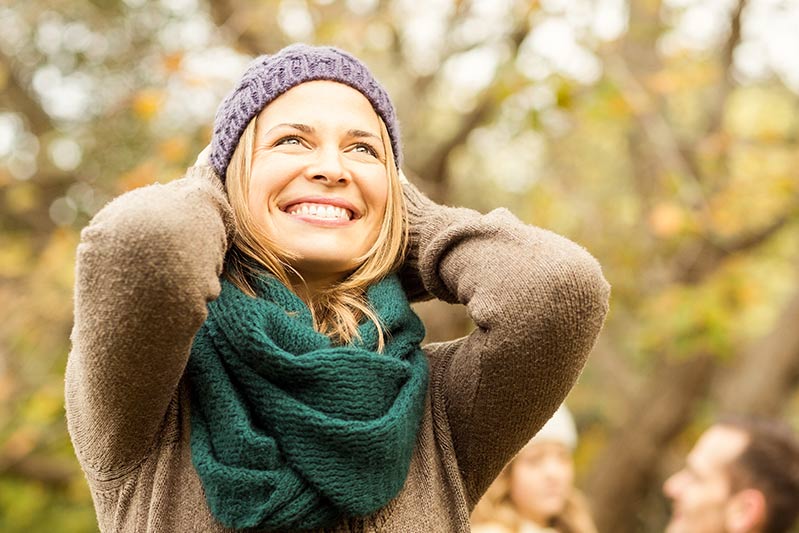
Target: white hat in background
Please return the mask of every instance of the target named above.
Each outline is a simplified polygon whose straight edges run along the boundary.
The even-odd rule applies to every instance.
[[[531,440],[530,443],[546,442],[558,442],[564,444],[573,451],[577,447],[577,432],[575,423],[571,414],[563,403],[554,414]]]

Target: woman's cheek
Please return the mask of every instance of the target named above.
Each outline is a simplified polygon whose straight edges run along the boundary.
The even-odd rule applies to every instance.
[[[268,211],[268,204],[267,191],[265,191],[263,187],[256,184],[251,184],[251,186],[248,197],[248,205],[251,215],[258,220],[262,222]]]
[[[525,464],[517,464],[512,472],[511,481],[511,490],[517,500],[522,501],[526,501],[536,496],[538,491],[541,474],[536,467]]]

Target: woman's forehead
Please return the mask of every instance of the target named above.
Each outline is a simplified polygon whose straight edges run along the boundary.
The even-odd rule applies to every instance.
[[[379,134],[379,118],[368,99],[357,90],[342,83],[324,80],[317,80],[303,83],[292,88],[277,98],[263,109],[258,116],[259,125],[274,125],[282,122],[307,124],[312,127],[314,122],[340,124],[349,128],[373,130],[372,133]]]
[[[568,452],[569,448],[564,443],[554,440],[542,440],[528,443],[518,454],[520,457],[529,456],[536,456],[551,453],[561,453]]]

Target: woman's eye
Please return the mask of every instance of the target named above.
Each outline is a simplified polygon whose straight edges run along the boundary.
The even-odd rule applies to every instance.
[[[365,153],[377,158],[377,154],[376,150],[369,145],[364,143],[360,143],[355,145],[354,152]]]
[[[284,145],[300,145],[301,141],[298,137],[292,136],[288,136],[280,139],[275,142],[275,146]]]

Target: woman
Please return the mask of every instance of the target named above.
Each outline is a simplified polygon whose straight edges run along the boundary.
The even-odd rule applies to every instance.
[[[359,60],[335,48],[295,45],[255,60],[217,112],[208,166],[199,161],[182,180],[132,191],[107,205],[83,232],[77,258],[75,323],[66,386],[68,424],[76,452],[87,477],[102,531],[226,531],[249,528],[266,531],[468,531],[470,509],[503,466],[553,412],[573,384],[600,329],[607,308],[608,288],[597,262],[580,247],[545,230],[524,225],[503,209],[487,214],[436,205],[400,178],[400,137],[393,107],[386,93]],[[467,338],[421,347],[424,329],[407,302],[431,297],[466,304],[478,328]]]
[[[574,486],[574,467],[572,455],[577,442],[577,436],[574,420],[563,404],[553,416],[507,466],[489,488],[474,510],[472,518],[475,533],[596,533],[587,503]]]

